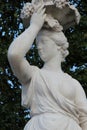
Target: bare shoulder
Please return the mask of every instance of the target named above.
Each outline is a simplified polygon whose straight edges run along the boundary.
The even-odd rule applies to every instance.
[[[72,80],[76,90],[79,91],[77,90],[83,91],[83,88],[81,84],[77,79],[73,78],[72,79]]]
[[[82,87],[80,82],[67,73],[66,72],[66,76],[73,85],[77,87]]]
[[[84,90],[80,82],[71,76],[72,75],[67,74],[67,75],[69,78],[70,83],[72,84],[75,90],[76,94],[81,96],[81,95],[85,97],[86,95]]]

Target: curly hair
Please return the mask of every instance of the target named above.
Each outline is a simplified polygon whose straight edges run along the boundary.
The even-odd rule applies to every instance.
[[[67,39],[62,31],[58,32],[52,30],[42,29],[41,29],[36,38],[36,42],[37,42],[37,38],[41,36],[45,36],[48,37],[55,42],[56,46],[57,45],[59,49],[60,52],[61,50],[62,58],[62,62],[66,60],[64,59],[69,55],[69,51],[68,50],[69,44],[67,40]]]

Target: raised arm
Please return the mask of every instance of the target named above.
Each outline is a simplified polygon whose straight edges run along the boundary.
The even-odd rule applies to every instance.
[[[76,96],[75,101],[79,111],[79,119],[80,125],[82,129],[83,130],[87,130],[87,101],[85,93],[82,87],[78,81],[75,81],[76,89]]]
[[[43,26],[46,15],[45,13],[44,15],[45,9],[44,10],[43,6],[39,5],[39,6],[37,10],[38,11],[34,13],[31,18],[30,25],[27,29],[12,42],[8,50],[8,59],[11,66],[12,70],[17,78],[19,79],[21,83],[25,84],[26,83],[30,80],[32,76],[35,71],[34,69],[36,68],[31,66],[30,65],[26,59],[25,56],[28,51],[30,48],[36,37],[38,33],[42,27]]]

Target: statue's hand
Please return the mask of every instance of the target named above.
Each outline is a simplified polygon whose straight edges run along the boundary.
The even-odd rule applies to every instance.
[[[35,26],[40,30],[42,27],[44,23],[46,16],[45,12],[46,8],[45,10],[44,5],[41,6],[41,4],[38,8],[33,14],[31,18],[30,25],[34,25]]]

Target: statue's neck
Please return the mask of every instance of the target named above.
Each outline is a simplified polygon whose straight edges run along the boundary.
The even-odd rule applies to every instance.
[[[61,72],[62,71],[61,66],[61,59],[57,57],[54,58],[49,61],[47,63],[46,61],[43,67],[43,69],[45,69],[57,72]]]

